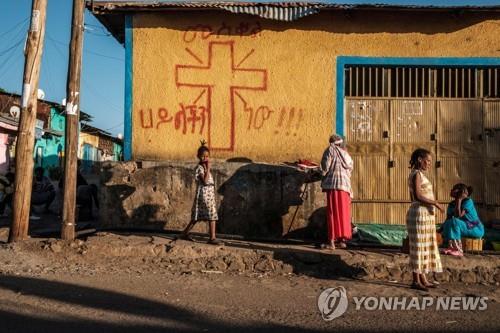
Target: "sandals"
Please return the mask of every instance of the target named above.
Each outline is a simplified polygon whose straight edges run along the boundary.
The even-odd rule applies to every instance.
[[[421,291],[429,292],[428,287],[425,286],[420,284],[414,283],[412,283],[410,288],[413,289]]]
[[[176,237],[176,241],[178,239],[189,241],[192,242],[196,241],[188,234],[181,234]]]
[[[217,239],[210,239],[207,243],[207,244],[216,245],[223,245],[223,242]]]
[[[448,254],[453,256],[462,257],[463,257],[463,252],[462,252],[458,250],[454,250],[448,253]]]

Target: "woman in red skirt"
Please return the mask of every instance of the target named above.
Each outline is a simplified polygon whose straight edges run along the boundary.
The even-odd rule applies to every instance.
[[[334,250],[336,240],[340,248],[347,248],[346,242],[352,238],[351,219],[351,202],[352,192],[350,179],[353,168],[353,160],[346,150],[343,138],[338,135],[332,135],[329,140],[329,146],[325,151],[321,162],[321,166],[323,177],[321,185],[322,189],[327,195],[327,211],[328,243],[321,247]]]

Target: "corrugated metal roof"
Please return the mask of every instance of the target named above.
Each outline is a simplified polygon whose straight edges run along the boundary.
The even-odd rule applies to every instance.
[[[323,5],[309,5],[299,6],[283,7],[277,6],[259,5],[247,6],[231,5],[226,6],[221,6],[220,8],[227,10],[233,13],[242,13],[255,15],[259,16],[263,18],[284,21],[292,21],[309,15],[318,13],[320,9]]]
[[[415,0],[413,4],[409,4],[407,1],[399,3],[397,2],[387,3],[375,1],[369,1],[361,2],[345,0],[344,1],[328,0],[308,0],[294,1],[272,0],[259,1],[237,0],[148,0],[87,0],[88,3],[92,2],[97,5],[107,4],[120,6],[121,5],[134,5],[157,6],[173,5],[182,6],[186,6],[209,7],[215,5],[226,5],[230,4],[249,5],[277,5],[282,7],[297,6],[315,4],[319,4],[333,6],[373,6],[382,7],[387,6],[424,8],[425,7],[445,8],[452,7],[459,7],[466,8],[470,7],[479,8],[492,6],[491,2],[483,1],[473,1],[474,4],[460,5],[451,1],[432,1],[432,5],[424,4],[420,1]]]
[[[317,13],[322,9],[386,8],[413,9],[440,9],[444,8],[448,9],[452,8],[467,9],[496,8],[500,9],[500,6],[463,6],[441,5],[405,5],[383,4],[368,3],[364,4],[347,4],[334,1],[325,0],[289,2],[271,1],[214,1],[210,0],[200,1],[169,1],[155,0],[131,1],[117,0],[113,1],[107,0],[89,0],[89,5],[92,9],[106,12],[124,10],[129,10],[178,8],[219,9],[227,10],[234,13],[243,13],[256,15],[268,19],[284,21],[292,21],[313,14]]]
[[[91,8],[104,11],[120,11],[127,10],[179,8],[218,9],[226,9],[234,12],[255,14],[260,16],[262,12],[267,12],[266,18],[278,19],[281,17],[285,17],[282,13],[290,10],[295,13],[303,11],[308,8],[312,10],[321,8],[340,9],[373,8],[416,9],[500,9],[500,4],[496,5],[474,5],[458,6],[451,3],[438,5],[406,4],[398,4],[376,3],[367,1],[366,3],[347,3],[329,0],[301,1],[242,1],[234,0],[230,1],[198,0],[194,1],[164,0],[87,0],[88,7]],[[275,15],[268,14],[271,12],[277,13]]]
[[[87,0],[87,6],[99,20],[113,35],[119,41],[123,43],[123,26],[124,22],[123,15],[127,12],[173,10],[225,10],[236,14],[241,13],[255,15],[263,18],[282,21],[293,21],[309,15],[315,14],[322,10],[375,10],[379,9],[394,10],[461,10],[500,11],[500,5],[478,5],[462,6],[437,4],[433,5],[419,5],[372,3],[368,1],[363,4],[345,3],[331,0],[299,1],[292,1],[284,2],[279,0],[255,1],[240,1],[236,0],[228,1],[201,0],[191,1],[167,0]]]

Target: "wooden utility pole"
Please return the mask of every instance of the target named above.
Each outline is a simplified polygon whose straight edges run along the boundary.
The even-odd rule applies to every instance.
[[[73,7],[71,37],[69,53],[70,58],[68,68],[66,108],[65,147],[64,191],[63,212],[62,230],[61,235],[62,239],[71,240],[75,238],[75,212],[76,202],[77,154],[79,129],[80,81],[82,57],[84,22],[84,12],[85,0],[73,0]]]
[[[30,27],[27,38],[21,105],[21,111],[18,132],[16,150],[15,191],[13,201],[13,216],[9,236],[9,242],[13,242],[27,238],[30,212],[34,161],[33,157],[35,134],[35,128],[37,108],[39,78],[45,31],[46,10],[47,0],[32,0],[32,13]]]

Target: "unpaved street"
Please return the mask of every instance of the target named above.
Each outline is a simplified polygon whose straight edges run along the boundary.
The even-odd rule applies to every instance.
[[[60,247],[63,243],[38,239],[19,245],[0,245],[0,315],[2,332],[242,332],[310,332],[329,331],[333,332],[392,331],[466,331],[497,332],[500,327],[500,293],[496,285],[444,283],[428,294],[410,290],[405,283],[361,279],[355,280],[345,277],[323,278],[305,272],[297,274],[282,269],[275,272],[260,273],[243,269],[232,271],[174,265],[173,261],[151,260],[138,242],[148,243],[149,237],[134,237],[134,242],[127,244],[109,235],[101,238],[68,244],[68,248]],[[351,298],[355,296],[488,296],[487,311],[380,311],[356,310]],[[340,317],[328,322],[322,319],[317,306],[317,296],[327,287],[346,287],[349,299],[348,311]],[[185,255],[206,254],[213,249],[202,243],[181,242],[174,246]],[[105,241],[102,250],[112,243],[117,252],[97,254],[98,247],[85,247],[85,243],[94,244]],[[236,254],[241,257],[252,250],[242,250]]]

